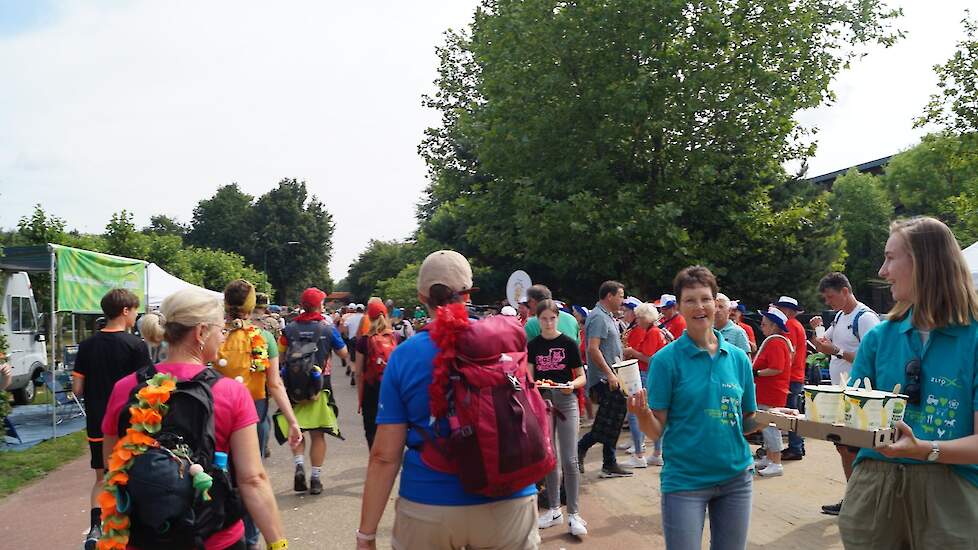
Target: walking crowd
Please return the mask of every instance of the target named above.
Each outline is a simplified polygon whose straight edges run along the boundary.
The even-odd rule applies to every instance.
[[[760,326],[749,323],[747,306],[723,293],[709,268],[691,265],[676,274],[671,288],[652,303],[629,295],[622,284],[611,279],[598,286],[594,307],[557,302],[546,285],[532,285],[519,305],[476,314],[469,304],[476,289],[467,258],[447,249],[430,254],[420,266],[417,283],[419,307],[409,312],[379,298],[328,312],[321,289],[306,288],[295,311],[275,307],[246,280],[231,281],[222,301],[195,290],[179,290],[137,321],[139,299],[126,289],[111,290],[101,301],[107,325],[79,346],[72,390],[85,400],[94,481],[86,549],[169,548],[244,549],[289,547],[264,461],[272,437],[293,452],[295,492],[322,493],[328,435],[342,440],[334,392],[334,357],[356,391],[369,457],[358,528],[350,546],[376,548],[378,527],[399,476],[392,540],[393,549],[538,549],[541,529],[560,527],[576,538],[589,534],[579,490],[587,475],[585,456],[596,444],[601,446],[600,478],[622,478],[659,466],[663,534],[668,549],[700,549],[707,515],[711,549],[746,549],[755,477],[785,476],[785,462],[805,459],[805,440],[758,422],[757,410],[795,415],[804,410],[804,384],[821,382],[808,350],[828,357],[831,384],[866,378],[876,387],[902,386],[909,402],[895,444],[869,449],[836,444],[848,485],[843,499],[823,505],[823,513],[836,515],[846,548],[978,548],[978,434],[978,298],[958,244],[946,225],[932,218],[917,218],[892,224],[879,276],[889,284],[895,305],[884,319],[856,298],[844,273],[827,273],[817,288],[833,318],[811,317],[811,338],[798,318],[803,309],[792,296],[781,296],[756,312]],[[625,367],[635,361],[642,383],[626,394]]]

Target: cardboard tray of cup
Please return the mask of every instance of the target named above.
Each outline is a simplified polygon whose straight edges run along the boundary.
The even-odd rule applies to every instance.
[[[803,437],[818,439],[855,447],[866,448],[872,448],[886,446],[895,442],[896,430],[888,428],[884,429],[864,430],[853,428],[838,424],[821,423],[809,420],[802,416],[791,416],[765,411],[756,411],[754,420],[765,425],[774,425],[783,431],[792,431]]]

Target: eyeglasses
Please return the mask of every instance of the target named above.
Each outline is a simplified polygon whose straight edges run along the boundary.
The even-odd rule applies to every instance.
[[[905,392],[908,397],[908,404],[919,405],[921,397],[921,360],[918,358],[913,358],[905,365],[905,373],[907,381]]]

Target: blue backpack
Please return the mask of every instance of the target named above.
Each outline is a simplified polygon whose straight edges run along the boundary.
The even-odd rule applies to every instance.
[[[861,336],[858,329],[860,317],[868,312],[876,313],[867,307],[860,307],[856,312],[850,328],[858,343],[861,342]],[[843,313],[841,310],[837,312],[832,324],[832,327],[836,325]]]

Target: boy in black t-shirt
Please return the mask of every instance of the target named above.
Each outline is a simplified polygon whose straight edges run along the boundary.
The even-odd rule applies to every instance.
[[[73,392],[79,397],[84,397],[87,417],[87,432],[91,455],[91,468],[95,470],[96,478],[91,494],[91,527],[85,541],[85,550],[94,550],[100,535],[101,511],[97,503],[97,497],[102,487],[105,469],[102,444],[103,438],[101,426],[109,398],[115,383],[122,378],[151,363],[147,344],[138,337],[128,332],[134,326],[140,301],[136,295],[126,289],[112,289],[101,299],[101,307],[108,320],[104,328],[79,344],[73,375]]]

